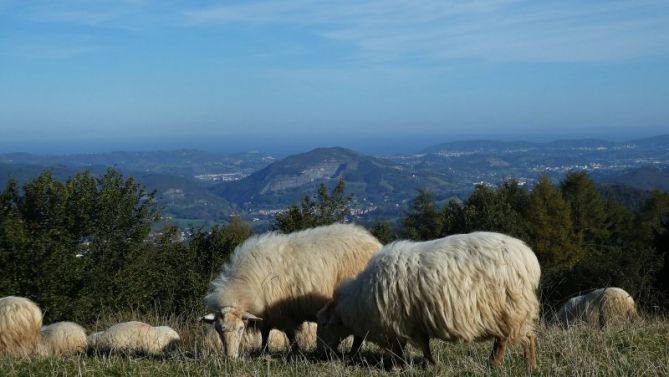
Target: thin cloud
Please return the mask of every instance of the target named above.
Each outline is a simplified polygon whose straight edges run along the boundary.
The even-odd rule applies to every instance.
[[[23,45],[6,49],[0,49],[0,54],[6,56],[37,60],[60,60],[72,58],[100,51],[102,47],[94,46],[81,46],[59,47],[48,45],[37,45],[27,46]]]
[[[493,1],[388,1],[354,2],[278,1],[274,0],[194,9],[183,12],[187,23],[200,25],[217,24],[280,25],[301,26],[311,33],[325,39],[356,46],[364,57],[381,61],[416,56],[432,59],[448,59],[471,58],[488,60],[581,61],[615,60],[667,54],[669,50],[669,4],[665,1],[566,1],[558,3],[507,0]]]
[[[17,6],[14,12],[18,18],[37,23],[74,25],[87,27],[132,30],[137,30],[148,24],[153,24],[155,19],[159,18],[154,11],[158,5],[144,0],[101,1],[87,2],[67,0],[56,2],[44,2],[38,1],[22,4],[22,6]]]

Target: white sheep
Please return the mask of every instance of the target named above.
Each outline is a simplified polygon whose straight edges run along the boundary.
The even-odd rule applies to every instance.
[[[494,339],[493,351],[489,360],[492,367],[501,365],[507,343],[522,343],[525,351],[525,359],[528,371],[536,366],[534,326],[539,312],[537,293],[540,276],[540,267],[534,252],[520,240],[502,234],[487,232],[475,232],[424,242],[400,241],[385,246],[355,279],[344,283],[337,289],[334,299],[318,313],[319,337],[332,344],[353,333],[388,349],[396,356],[403,355],[404,346],[408,342],[421,349],[426,360],[434,364],[429,344],[431,337],[449,341],[462,340],[466,342]]]
[[[39,307],[33,302],[27,298],[12,296],[0,298],[0,357],[7,356],[30,356],[38,351],[40,339],[40,329],[42,325],[42,313]]]
[[[561,307],[556,316],[557,322],[564,327],[568,327],[572,325],[583,324],[602,328],[609,325],[619,325],[638,318],[638,314],[636,308],[634,300],[626,291],[620,288],[613,287],[597,289],[570,299]]]
[[[42,327],[41,331],[40,348],[40,354],[48,356],[65,356],[85,352],[87,345],[87,338],[85,329],[76,323],[70,322],[58,322]]]
[[[205,299],[208,307],[215,315],[212,321],[221,338],[227,356],[237,358],[244,330],[251,320],[261,329],[263,349],[267,346],[270,330],[275,328],[285,332],[292,347],[297,329],[304,321],[315,321],[317,311],[331,299],[336,286],[346,279],[354,276],[363,269],[369,260],[382,246],[377,239],[362,227],[344,224],[334,224],[300,231],[285,235],[273,232],[250,238],[236,249],[221,275],[212,282],[212,291]]]
[[[107,351],[118,352],[154,354],[159,354],[179,341],[180,337],[176,331],[167,326],[152,327],[151,325],[141,322],[133,321],[116,324],[103,332],[99,332],[89,335],[88,340],[89,348],[95,351],[109,352]]]

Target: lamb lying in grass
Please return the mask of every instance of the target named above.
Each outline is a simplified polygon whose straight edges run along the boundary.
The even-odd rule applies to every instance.
[[[99,352],[121,352],[126,353],[159,354],[181,340],[177,332],[169,327],[165,326],[154,327],[146,323],[135,321],[118,323],[105,331],[92,334],[88,338],[89,349]]]
[[[557,322],[564,328],[574,325],[583,324],[590,326],[603,328],[609,325],[619,325],[637,319],[638,315],[634,300],[624,289],[613,287],[596,289],[583,295],[576,296],[570,299],[563,305],[556,315]]]

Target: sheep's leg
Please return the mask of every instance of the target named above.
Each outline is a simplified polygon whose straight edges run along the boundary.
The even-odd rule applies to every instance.
[[[354,355],[358,354],[362,346],[364,338],[356,335],[357,336],[354,336],[352,345],[349,354]]]
[[[391,351],[391,363],[393,367],[400,367],[405,364],[404,355],[404,349],[406,342],[396,339],[392,344],[390,351]]]
[[[507,343],[507,338],[496,337],[494,342],[493,349],[490,356],[489,362],[491,367],[494,368],[498,367],[502,364]]]
[[[261,344],[261,348],[262,352],[269,352],[269,345],[268,347],[269,340],[269,336],[271,329],[267,328],[262,328],[261,331],[261,340],[262,338]]]
[[[288,351],[292,353],[297,351],[298,349],[295,337],[295,331],[293,330],[286,330],[285,333],[288,340]]]
[[[523,343],[525,360],[527,372],[529,374],[531,374],[532,370],[536,368],[537,363],[536,360],[536,350],[535,339],[534,335],[528,335],[526,339]]]
[[[425,360],[430,364],[435,364],[435,361],[432,355],[429,342],[429,337],[426,337],[422,340],[421,345],[424,357]]]

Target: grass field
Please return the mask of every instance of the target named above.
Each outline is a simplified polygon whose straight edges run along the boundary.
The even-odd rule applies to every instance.
[[[64,358],[0,359],[0,376],[254,376],[376,376],[395,375],[412,376],[416,375],[437,376],[520,376],[525,372],[520,345],[508,349],[503,367],[492,371],[487,366],[486,362],[493,342],[468,344],[434,341],[432,345],[437,364],[433,366],[423,366],[420,352],[409,347],[408,365],[404,369],[387,370],[382,367],[383,354],[373,345],[367,345],[359,358],[333,358],[325,360],[309,352],[289,354],[280,350],[258,355],[247,356],[239,360],[228,360],[203,348],[201,338],[204,326],[177,317],[164,319],[161,323],[170,324],[182,334],[181,346],[160,357],[122,356],[99,355]],[[565,376],[669,376],[669,318],[654,317],[643,320],[623,328],[600,330],[577,328],[564,330],[551,326],[539,326],[537,335],[538,365],[535,375]],[[113,318],[99,323],[97,327],[101,328],[117,319]],[[151,322],[157,319],[143,318]]]

